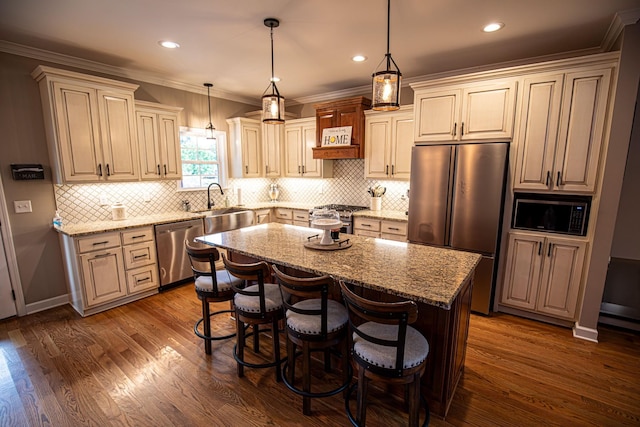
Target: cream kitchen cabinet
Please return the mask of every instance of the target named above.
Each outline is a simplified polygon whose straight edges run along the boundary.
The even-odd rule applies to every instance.
[[[284,208],[275,208],[274,211],[275,222],[292,225],[293,223],[293,211],[292,209]]]
[[[322,178],[329,178],[333,177],[333,160],[313,159],[313,153],[312,148],[316,146],[316,118],[308,118],[289,120],[285,122],[284,167],[284,176],[289,177]]]
[[[134,104],[134,91],[139,86],[121,82],[43,66],[39,66],[31,74],[39,83],[46,129],[49,153],[53,171],[54,182],[58,184],[67,183],[130,181],[139,180]]]
[[[510,232],[509,235],[505,274],[500,304],[518,309],[522,309],[567,320],[574,320],[582,276],[587,241],[573,238],[559,237],[539,233]]]
[[[511,138],[513,133],[513,126],[517,85],[516,79],[510,78],[469,83],[446,87],[435,87],[433,82],[425,84],[414,84],[414,107],[415,111],[414,138],[416,142],[449,142],[456,141],[489,140],[497,141]]]
[[[384,220],[362,217],[358,217],[354,219],[354,234],[358,236],[380,238],[398,241],[407,241],[407,222]]]
[[[142,180],[154,180],[163,179],[180,180],[182,175],[181,153],[178,116],[182,108],[141,101],[135,102],[140,165],[140,175]]]
[[[227,119],[230,133],[229,144],[229,156],[230,176],[233,178],[253,178],[263,176],[262,172],[263,170],[261,132],[261,123],[259,120],[237,117],[231,119]]]
[[[292,213],[292,217],[293,225],[295,225],[305,227],[309,227],[309,210],[294,209]]]
[[[254,211],[255,218],[254,219],[254,224],[260,224],[267,223],[271,222],[272,210],[270,209],[260,209]]]
[[[262,124],[262,141],[264,165],[264,176],[269,178],[280,177],[282,173],[282,147],[284,136],[284,125],[280,124]]]
[[[611,68],[594,67],[563,73],[543,73],[524,78],[524,84],[519,125],[515,141],[518,149],[514,185],[514,189],[527,191],[532,190],[578,192],[594,192],[602,142],[611,75]]]
[[[65,234],[60,234],[61,243],[65,259],[66,276],[69,283],[71,304],[76,311],[84,316],[93,314],[157,293],[159,285],[153,227],[142,227],[119,232],[110,232],[74,238]]]
[[[365,112],[365,178],[408,180],[410,176],[411,158],[411,149],[414,145],[413,134],[414,129],[413,106],[403,106],[400,110],[391,112],[381,112],[370,110]]]

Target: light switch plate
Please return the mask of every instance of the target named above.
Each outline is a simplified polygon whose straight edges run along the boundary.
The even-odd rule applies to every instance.
[[[14,207],[15,213],[28,213],[32,212],[32,208],[31,201],[29,200],[24,200],[22,201],[14,201]]]

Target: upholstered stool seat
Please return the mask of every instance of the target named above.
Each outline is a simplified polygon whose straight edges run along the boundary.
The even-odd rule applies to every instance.
[[[383,368],[390,369],[394,369],[396,365],[396,352],[395,348],[374,343],[363,338],[357,334],[353,335],[353,351],[357,356],[371,364]],[[413,327],[408,326],[406,332],[406,336],[402,369],[407,369],[416,367],[425,362],[429,351],[429,344],[422,334]],[[393,325],[383,324],[375,322],[368,322],[359,326],[359,330],[368,335],[377,339],[389,341],[397,339],[398,335],[398,325]]]
[[[334,281],[328,276],[301,278],[286,275],[275,264],[272,268],[278,280],[283,297],[283,302],[286,309],[287,359],[283,365],[283,381],[289,389],[303,397],[303,414],[311,415],[311,398],[329,397],[347,390],[352,375],[352,371],[348,361],[348,355],[346,335],[348,320],[348,312],[345,306],[328,298],[329,287]],[[342,378],[339,384],[321,388],[324,384],[315,384],[316,391],[311,392],[311,352],[323,351],[325,371],[331,371],[330,359],[332,351],[340,355],[342,363]],[[302,385],[296,385],[295,369],[297,356],[302,356]],[[297,346],[301,347],[301,353],[296,351]]]
[[[185,240],[185,249],[189,258],[195,281],[195,290],[198,298],[202,303],[202,317],[194,324],[194,333],[204,340],[205,354],[211,354],[211,341],[222,340],[234,337],[235,332],[226,335],[212,336],[211,329],[211,318],[218,315],[233,313],[232,309],[221,310],[211,313],[209,303],[232,302],[235,293],[231,285],[242,286],[242,281],[229,275],[226,270],[216,270],[215,262],[221,257],[215,247],[201,245],[200,247]],[[199,331],[202,324],[202,332]]]
[[[350,389],[345,402],[345,408],[348,418],[354,426],[366,426],[366,409],[369,384],[371,380],[393,385],[396,384],[405,386],[405,402],[409,408],[409,427],[417,427],[419,422],[420,403],[425,407],[426,414],[423,425],[429,425],[429,409],[420,394],[420,378],[424,373],[429,350],[428,340],[418,331],[409,325],[417,320],[417,305],[412,301],[389,303],[368,300],[354,293],[344,282],[340,281],[341,291],[349,311],[350,345],[353,362],[358,371],[358,383]],[[350,410],[349,397],[357,386],[357,412],[355,418]]]
[[[232,288],[236,293],[234,299],[237,339],[233,354],[237,364],[237,376],[244,377],[244,367],[257,368],[275,367],[276,381],[281,381],[281,374],[280,367],[281,363],[278,322],[284,318],[283,300],[277,284],[268,283],[271,278],[271,271],[268,264],[263,262],[244,264],[234,262],[222,255],[223,262],[227,270],[231,275],[244,282],[245,286],[241,288],[232,282]],[[252,335],[254,340],[253,350],[257,355],[260,351],[259,342],[260,333],[271,331],[273,347],[273,362],[261,363],[250,363],[245,358],[246,338]],[[246,327],[253,327],[253,333],[246,334]],[[270,325],[270,329],[260,329],[260,325]]]

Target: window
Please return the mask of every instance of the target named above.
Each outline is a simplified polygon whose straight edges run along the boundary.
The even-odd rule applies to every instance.
[[[180,127],[180,138],[182,165],[182,179],[178,184],[180,189],[187,190],[203,189],[213,182],[217,183],[224,187],[226,183],[226,170],[225,163],[226,155],[225,151],[226,143],[226,132],[216,131],[216,140],[206,139],[204,129],[190,128]]]

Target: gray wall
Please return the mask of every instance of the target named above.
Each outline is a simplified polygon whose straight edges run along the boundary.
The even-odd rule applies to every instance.
[[[1,141],[0,170],[9,212],[9,221],[13,236],[19,272],[26,305],[67,294],[62,258],[57,233],[51,228],[51,221],[55,211],[55,201],[47,148],[39,89],[37,84],[30,74],[39,64],[81,72],[85,71],[0,52],[0,128],[2,132]],[[204,86],[202,95],[146,83],[133,81],[141,86],[135,93],[136,99],[183,107],[180,119],[182,126],[203,127],[208,122],[206,92]],[[259,109],[255,106],[219,99],[212,99],[212,115],[214,124],[218,130],[229,131],[225,119]],[[45,167],[45,179],[33,181],[13,181],[9,165],[13,163],[39,163]],[[14,214],[13,204],[14,200],[32,200],[33,213]],[[122,78],[100,75],[118,80],[127,80]]]

